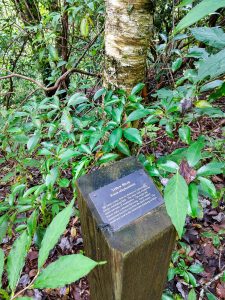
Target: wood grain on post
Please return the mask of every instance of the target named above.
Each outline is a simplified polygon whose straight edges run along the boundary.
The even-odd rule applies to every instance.
[[[107,261],[107,264],[97,268],[89,274],[89,279],[91,300],[161,300],[170,260],[171,254],[175,241],[175,231],[166,212],[165,205],[163,204],[117,231],[112,232],[106,228],[100,226],[102,221],[94,205],[90,198],[91,193],[136,171],[143,169],[135,158],[127,158],[108,167],[103,168],[88,175],[83,176],[77,181],[78,199],[85,250],[85,254],[92,259],[99,261]]]

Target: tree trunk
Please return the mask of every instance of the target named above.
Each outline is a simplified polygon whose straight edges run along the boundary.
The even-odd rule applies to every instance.
[[[105,59],[104,84],[107,88],[114,87],[121,88],[129,92],[136,84],[145,81],[147,52],[149,45],[153,22],[153,5],[151,0],[106,0],[106,14],[105,37]]]

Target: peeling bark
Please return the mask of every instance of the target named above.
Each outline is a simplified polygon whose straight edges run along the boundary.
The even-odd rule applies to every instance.
[[[149,45],[153,22],[153,6],[151,0],[106,0],[106,13],[105,38],[105,60],[104,81],[104,85],[109,88],[112,86],[124,89],[128,92],[139,82],[143,82],[145,78],[147,51]]]

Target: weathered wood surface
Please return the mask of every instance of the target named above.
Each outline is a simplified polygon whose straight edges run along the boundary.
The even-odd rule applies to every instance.
[[[107,264],[96,268],[89,276],[91,300],[161,300],[161,297],[165,282],[171,254],[175,240],[175,231],[167,214],[164,204],[117,232],[112,233],[97,228],[101,221],[89,197],[90,193],[108,184],[137,170],[142,168],[135,158],[127,158],[109,167],[96,171],[91,174],[82,177],[77,181],[79,207],[80,211],[82,231],[86,255],[97,261],[107,261]]]

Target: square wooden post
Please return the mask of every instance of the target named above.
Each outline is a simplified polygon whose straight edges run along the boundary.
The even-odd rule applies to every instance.
[[[142,166],[137,162],[136,158],[128,158],[89,174],[82,177],[77,181],[78,199],[81,221],[82,232],[84,240],[85,254],[92,259],[99,261],[107,261],[107,264],[97,268],[89,274],[89,279],[91,300],[161,300],[161,298],[165,283],[171,255],[175,240],[175,230],[166,212],[162,197],[151,180],[144,171]],[[132,201],[135,202],[137,198],[141,199],[140,203],[133,207]],[[140,215],[135,219],[129,220],[136,217],[138,213],[144,215]],[[112,203],[108,203],[110,196],[112,199]],[[151,205],[148,212],[144,211]],[[105,222],[106,216],[110,222]],[[115,208],[116,204],[120,209]],[[115,203],[120,203],[120,207]],[[123,212],[127,209],[127,214]]]

